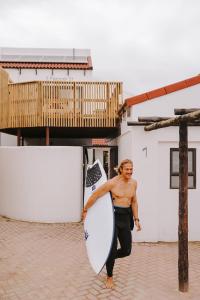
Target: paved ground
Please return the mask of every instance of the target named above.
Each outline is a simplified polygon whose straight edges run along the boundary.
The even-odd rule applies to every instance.
[[[189,299],[200,300],[200,242],[189,244],[190,268],[190,289],[188,294],[178,292],[177,271],[177,243],[133,243],[134,250],[131,256],[117,261],[115,268],[115,276],[116,286],[114,290],[108,290],[104,288],[105,270],[100,275],[96,276],[90,267],[87,259],[83,237],[83,229],[81,224],[44,224],[15,221],[0,217],[0,300],[31,300],[102,299],[108,299],[139,300],[148,299],[156,300]]]

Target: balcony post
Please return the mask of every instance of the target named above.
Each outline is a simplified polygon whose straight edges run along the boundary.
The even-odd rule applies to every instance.
[[[20,146],[21,144],[21,130],[19,127],[17,130],[17,146]]]
[[[48,146],[50,145],[50,132],[49,127],[46,127],[46,133],[45,137],[46,137],[45,141],[45,145]]]

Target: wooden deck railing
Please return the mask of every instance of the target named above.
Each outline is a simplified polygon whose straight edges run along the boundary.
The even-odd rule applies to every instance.
[[[117,117],[117,113],[122,100],[122,84],[118,82],[85,82],[51,81],[35,81],[33,82],[26,82],[22,83],[8,84],[8,93],[1,97],[0,102],[0,128],[44,127],[47,126],[62,127],[116,127]]]
[[[8,111],[9,107],[8,102],[9,104],[8,95],[8,89],[9,77],[7,72],[6,72],[2,69],[0,69],[0,127],[5,128],[3,127],[7,127],[8,121]]]

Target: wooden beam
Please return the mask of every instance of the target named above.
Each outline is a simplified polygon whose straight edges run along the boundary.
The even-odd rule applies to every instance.
[[[187,122],[187,125],[190,126],[200,126],[200,121],[199,120],[195,120],[192,122]]]
[[[179,134],[180,139],[179,142],[179,221],[178,236],[179,240],[178,247],[178,268],[179,286],[179,290],[183,292],[188,292],[188,136],[187,125],[184,121],[180,123]]]
[[[128,121],[127,124],[127,126],[146,126],[156,123],[154,122],[142,122],[132,121]],[[188,122],[187,125],[190,126],[194,126],[194,127],[196,126],[200,126],[200,121],[196,120],[198,121]],[[173,124],[175,125],[170,125],[173,126],[179,126],[179,124]]]
[[[152,122],[150,123],[154,122],[157,122],[165,120],[167,120],[171,117],[164,117],[154,116],[150,117],[140,116],[142,117],[138,117],[138,121],[141,122]]]
[[[127,124],[127,126],[146,126],[152,124],[152,122],[142,122],[132,121],[128,121]]]
[[[174,125],[179,125],[181,121],[182,122],[189,122],[194,121],[200,118],[200,110],[196,110],[198,111],[193,112],[180,116],[168,119],[168,120],[161,121],[144,127],[145,132],[146,131],[149,131],[161,128],[168,127]]]
[[[174,114],[177,115],[181,115],[190,113],[195,111],[200,110],[200,108],[196,108],[184,109],[176,109],[178,108],[174,109]]]

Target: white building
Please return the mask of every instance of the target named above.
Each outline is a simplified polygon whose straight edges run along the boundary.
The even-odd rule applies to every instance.
[[[134,176],[138,182],[139,215],[143,228],[142,233],[134,235],[136,241],[177,241],[178,235],[178,203],[179,199],[178,190],[178,154],[177,150],[179,141],[179,127],[170,127],[148,132],[144,131],[144,126],[127,126],[127,121],[137,121],[139,116],[149,116],[174,117],[174,108],[198,108],[200,105],[199,99],[200,91],[200,76],[198,76],[152,91],[125,100],[124,108],[126,109],[121,126],[121,134],[117,140],[119,148],[119,161],[125,158],[129,158],[133,160],[134,164]],[[200,185],[199,161],[200,149],[200,141],[199,126],[195,127],[189,127],[188,140],[189,138],[189,183],[191,187],[189,191],[189,240],[193,241],[200,240],[200,224],[199,219],[200,203],[199,199]]]
[[[174,108],[199,108],[200,80],[200,75],[192,78],[127,99],[123,107],[125,111],[121,125],[121,133],[119,137],[111,141],[112,148],[108,148],[106,144],[99,147],[97,140],[96,146],[88,148],[88,157],[90,164],[96,157],[100,159],[106,167],[112,169],[117,159],[116,145],[118,148],[118,161],[128,157],[134,161],[134,176],[138,182],[139,215],[143,228],[142,232],[133,235],[135,241],[177,241],[178,235],[178,173],[178,158],[177,151],[179,138],[178,127],[169,127],[150,132],[145,132],[143,126],[127,126],[128,121],[137,121],[138,116],[154,116],[169,117],[174,115]],[[0,173],[1,193],[0,214],[15,218],[26,220],[54,222],[65,221],[80,221],[82,202],[82,176],[83,150],[83,144],[78,143],[65,147],[18,147],[0,148],[1,171]],[[11,79],[16,82],[34,80],[89,80],[92,76],[92,64],[89,50],[61,49],[22,49],[0,48],[0,65],[9,72]],[[199,162],[200,144],[199,127],[189,127],[189,182],[192,187],[189,191],[189,240],[200,240],[200,230],[199,213],[200,209],[199,194],[200,185]],[[69,179],[68,186],[62,179],[68,176],[67,168],[74,160],[77,162],[76,171]],[[16,145],[15,137],[8,138],[6,134],[0,134],[0,145]],[[66,193],[73,195],[75,189],[77,191],[76,200],[76,208],[74,212],[74,203],[70,196],[67,203]],[[51,207],[47,212],[46,208],[51,198]],[[42,174],[42,180],[38,180],[38,174]],[[112,151],[114,154],[111,163],[110,159]],[[18,176],[19,169],[22,175]],[[78,181],[74,180],[78,176]],[[66,210],[64,214],[60,213]]]
[[[78,81],[91,80],[93,67],[92,64],[91,54],[89,49],[65,49],[33,48],[0,48],[0,66],[8,72],[12,81],[15,82],[20,82],[40,80],[74,80]]]
[[[93,67],[92,62],[91,54],[89,49],[79,49],[71,48],[73,49],[43,48],[8,48],[2,47],[0,50],[0,67],[7,71],[11,81],[15,83],[19,82],[36,81],[62,80],[69,81],[87,81],[91,80]],[[16,137],[11,135],[0,133],[0,145],[5,146],[14,146],[18,143]],[[35,141],[31,141],[33,145]]]

